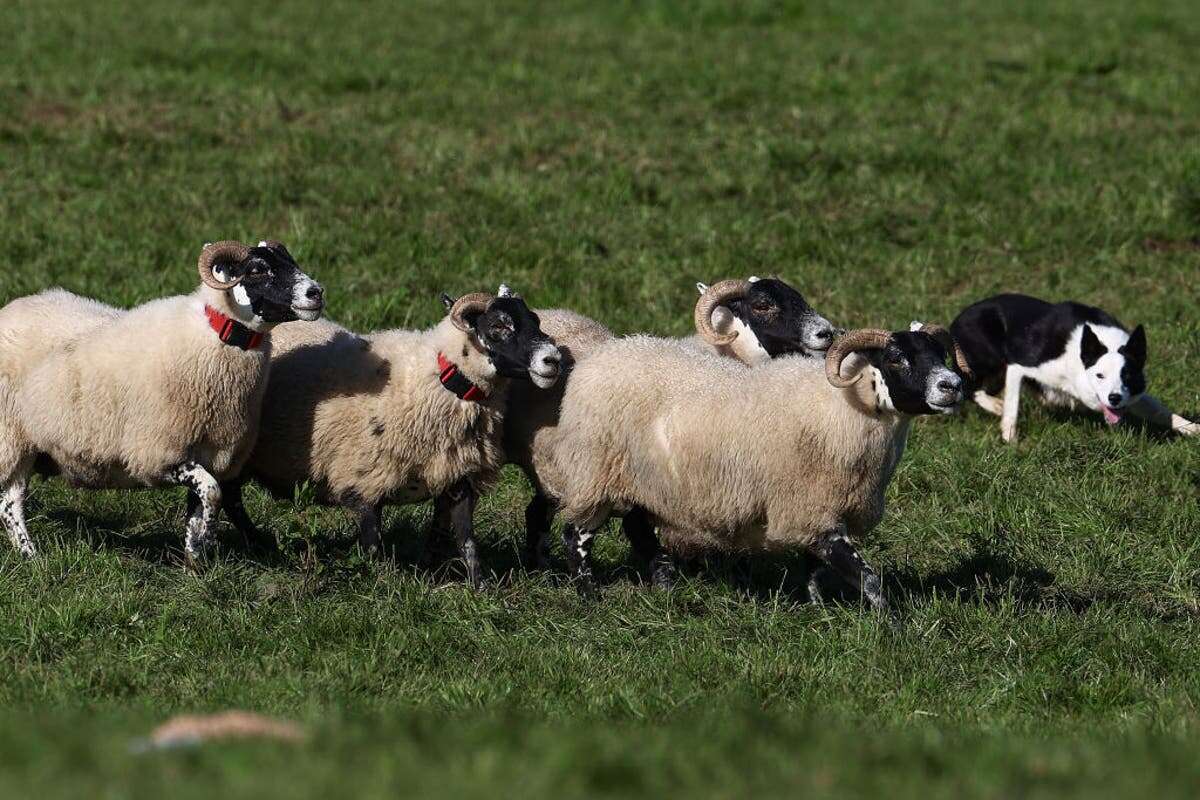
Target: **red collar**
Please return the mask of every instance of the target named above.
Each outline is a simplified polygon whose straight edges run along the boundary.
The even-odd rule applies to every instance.
[[[210,306],[206,305],[205,311],[210,327],[218,334],[219,340],[228,345],[237,347],[245,351],[255,349],[264,341],[265,335],[251,329]]]
[[[448,390],[452,392],[462,400],[480,403],[487,399],[487,394],[463,375],[461,373],[458,366],[449,361],[440,351],[437,357],[440,383]]]

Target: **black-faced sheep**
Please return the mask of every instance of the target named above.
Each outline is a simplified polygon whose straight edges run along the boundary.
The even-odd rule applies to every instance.
[[[793,356],[777,359],[748,371],[727,359],[697,358],[694,350],[674,341],[639,336],[605,343],[574,367],[564,395],[553,464],[538,471],[544,489],[559,500],[567,526],[568,558],[574,578],[586,587],[591,584],[590,551],[593,534],[610,515],[642,507],[676,546],[754,551],[800,546],[815,554],[880,608],[887,606],[878,577],[850,543],[872,531],[884,513],[884,492],[901,457],[913,416],[954,412],[962,400],[962,378],[942,364],[949,351],[963,364],[946,329],[928,326],[920,332],[853,331],[837,339],[822,362]]]
[[[785,354],[821,355],[833,340],[835,328],[816,312],[796,290],[781,280],[753,278],[749,280],[725,280],[710,286],[698,285],[702,292],[693,312],[697,335],[680,341],[700,354],[712,352],[751,367]],[[539,310],[543,328],[563,350],[564,382],[550,392],[535,392],[517,386],[509,397],[513,412],[505,431],[505,448],[510,462],[521,466],[536,492],[526,511],[526,562],[544,564],[547,560],[547,539],[556,507],[542,489],[539,474],[542,466],[550,463],[558,446],[556,428],[565,384],[573,364],[585,358],[595,349],[614,338],[611,332],[598,322],[566,310]],[[624,516],[623,527],[637,557],[648,565],[653,585],[669,585],[675,570],[669,557],[663,552],[653,526],[636,507]]]
[[[522,299],[502,287],[500,295],[470,294],[453,301],[444,296],[448,314],[439,324],[425,331],[395,330],[359,335],[328,321],[308,326],[286,326],[278,331],[272,376],[265,401],[263,426],[246,473],[277,494],[290,497],[296,485],[309,482],[319,502],[346,507],[358,516],[360,542],[366,551],[379,548],[382,506],[435,499],[435,526],[452,525],[471,585],[480,583],[480,571],[472,529],[473,509],[479,492],[493,482],[505,461],[501,441],[511,383],[552,387],[560,373],[560,351],[542,331],[539,320]],[[258,536],[241,503],[239,486],[226,487],[229,515],[248,536]]]
[[[190,295],[161,299],[125,311],[56,289],[10,302],[0,312],[0,516],[16,548],[29,556],[36,552],[24,520],[23,497],[32,471],[60,474],[72,485],[87,488],[126,488],[183,485],[189,489],[186,554],[192,562],[210,541],[221,498],[219,483],[238,474],[255,441],[270,362],[270,331],[280,322],[318,319],[324,305],[322,287],[302,272],[283,245],[266,241],[253,248],[233,241],[205,246],[197,265],[203,285]]]

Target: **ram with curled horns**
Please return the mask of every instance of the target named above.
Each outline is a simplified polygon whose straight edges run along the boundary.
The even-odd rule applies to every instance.
[[[838,331],[809,305],[799,292],[782,280],[752,277],[748,280],[728,279],[709,285],[697,284],[700,294],[693,312],[696,335],[679,340],[699,359],[716,354],[750,367],[765,363],[777,356],[794,355],[821,357]],[[535,491],[526,511],[526,561],[543,567],[548,561],[548,536],[557,506],[542,488],[539,472],[552,464],[558,445],[556,428],[565,384],[573,365],[614,337],[608,328],[593,320],[566,309],[538,310],[544,328],[563,352],[564,382],[547,393],[516,385],[509,398],[514,411],[505,430],[505,449],[510,462],[521,466]],[[646,565],[653,586],[670,586],[675,573],[672,559],[663,549],[654,528],[640,509],[632,508],[623,518],[622,527],[638,559]]]
[[[15,300],[0,310],[0,518],[17,550],[32,556],[36,549],[25,522],[24,501],[27,484],[34,471],[61,476],[74,487],[104,489],[183,485],[188,491],[185,554],[193,566],[212,540],[221,499],[220,483],[237,477],[256,439],[270,366],[271,332],[281,322],[317,320],[325,306],[323,288],[301,270],[283,244],[268,240],[253,246],[227,241],[204,246],[197,265],[202,285],[191,294],[153,301],[125,311],[57,289]]]
[[[887,607],[878,575],[859,554],[857,546],[884,516],[884,492],[902,455],[914,417],[955,412],[963,398],[962,358],[945,328],[926,325],[919,331],[854,330],[836,339],[823,360],[784,357],[748,370],[727,359],[696,359],[693,350],[676,341],[641,336],[604,343],[574,367],[563,399],[554,464],[540,472],[544,487],[561,505],[573,577],[584,587],[591,583],[590,552],[595,533],[608,517],[638,506],[660,527],[666,545],[678,550],[771,551],[798,547],[810,551],[880,609]],[[945,366],[949,355],[960,371]]]
[[[289,499],[298,486],[308,483],[320,503],[345,507],[357,517],[360,544],[368,553],[378,553],[382,545],[381,516],[384,506],[434,500],[434,526],[437,534],[453,532],[471,584],[478,587],[482,577],[473,531],[473,514],[477,496],[494,482],[505,461],[501,442],[511,385],[526,383],[544,389],[554,385],[560,373],[560,353],[524,300],[502,284],[497,294],[471,293],[455,300],[443,295],[447,316],[428,330],[389,330],[360,335],[329,321],[307,326],[285,326],[276,334],[276,353],[260,436],[246,473],[276,494]],[[229,515],[245,534],[270,545],[244,511],[240,483],[224,487]]]

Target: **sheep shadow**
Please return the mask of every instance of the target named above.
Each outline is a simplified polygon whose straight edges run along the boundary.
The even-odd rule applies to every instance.
[[[93,551],[113,551],[124,557],[155,565],[182,563],[183,523],[180,517],[178,528],[172,528],[169,521],[161,521],[150,528],[129,533],[130,525],[127,518],[113,514],[86,514],[71,508],[42,508],[41,515],[61,528],[78,534],[78,541],[86,542]]]

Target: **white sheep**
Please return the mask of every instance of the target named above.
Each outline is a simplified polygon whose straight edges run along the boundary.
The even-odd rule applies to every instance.
[[[710,286],[699,284],[700,296],[693,311],[696,335],[680,341],[697,352],[723,355],[751,367],[766,362],[775,356],[788,354],[819,355],[830,346],[835,330],[828,320],[816,313],[799,292],[781,280],[752,278],[748,280],[725,280]],[[556,428],[563,391],[562,384],[551,392],[534,392],[517,386],[510,396],[511,413],[505,431],[505,448],[509,462],[520,466],[534,488],[534,496],[526,510],[526,560],[543,566],[548,560],[546,539],[556,508],[540,486],[539,471],[550,462],[557,447]],[[568,377],[572,365],[614,337],[604,325],[568,310],[538,310],[544,329],[563,350],[564,372]],[[624,530],[638,558],[648,563],[652,582],[660,587],[671,582],[674,571],[671,561],[663,552],[653,528],[640,509],[632,509],[623,519]]]
[[[29,556],[36,552],[24,521],[24,492],[34,466],[82,488],[126,488],[182,485],[190,489],[185,554],[193,563],[211,538],[221,499],[219,482],[237,475],[255,440],[270,361],[270,330],[281,321],[318,319],[324,304],[321,287],[302,272],[282,244],[264,241],[254,248],[235,242],[222,242],[204,247],[197,266],[203,285],[192,294],[157,300],[125,311],[56,289],[13,301],[0,310],[0,516],[17,550]]]
[[[904,449],[911,420],[915,415],[953,412],[962,400],[962,378],[942,364],[948,350],[959,356],[945,328],[928,326],[921,332],[853,331],[836,340],[824,362],[787,356],[748,371],[727,359],[697,358],[693,349],[674,341],[643,337],[606,342],[574,367],[564,395],[553,462],[538,473],[545,491],[559,500],[568,529],[568,560],[574,577],[586,591],[591,586],[590,551],[593,534],[609,516],[637,507],[645,509],[674,547],[756,551],[802,545],[863,592],[875,607],[886,607],[878,577],[850,543],[871,531],[884,514],[884,492]]]
[[[524,301],[502,285],[499,295],[471,294],[454,301],[444,296],[448,314],[439,324],[425,331],[395,330],[359,335],[330,322],[307,326],[285,326],[276,333],[276,349],[261,431],[246,472],[278,495],[290,497],[296,485],[310,483],[319,502],[346,507],[358,516],[360,542],[366,552],[378,551],[382,506],[435,499],[435,527],[453,526],[471,585],[479,585],[480,572],[472,528],[473,509],[479,492],[492,484],[505,461],[501,441],[510,383],[551,387],[559,376],[560,354]],[[245,535],[260,537],[241,506],[239,485],[225,486],[230,516]]]

